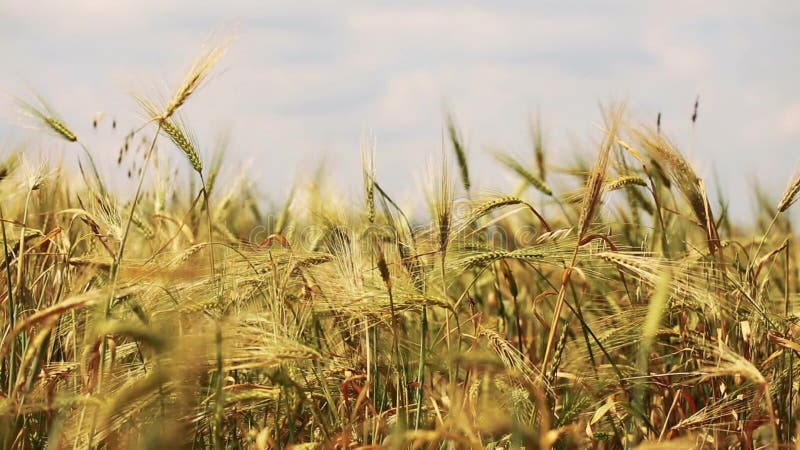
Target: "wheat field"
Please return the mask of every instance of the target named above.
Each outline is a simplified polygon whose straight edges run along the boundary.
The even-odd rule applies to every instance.
[[[221,182],[222,150],[206,162],[182,107],[198,94],[227,48],[222,44],[201,55],[171,92],[133,98],[146,119],[121,142],[119,174],[100,171],[94,161],[95,153],[70,129],[70,120],[38,98],[18,100],[31,122],[78,154],[79,172],[32,162],[23,151],[3,151],[0,169],[1,293],[0,441],[3,448],[208,448],[221,449],[404,448],[791,449],[799,440],[800,311],[797,254],[789,212],[800,191],[800,178],[790,181],[782,198],[758,192],[758,210],[748,223],[731,222],[725,197],[710,198],[705,182],[659,124],[640,123],[616,103],[602,110],[602,137],[587,158],[566,167],[552,164],[541,129],[535,127],[528,159],[495,152],[498,168],[515,177],[518,188],[512,192],[488,195],[472,182],[469,154],[454,119],[446,120],[447,141],[419,202],[429,206],[425,215],[404,210],[382,186],[372,145],[362,147],[363,193],[358,202],[344,200],[317,175],[296,187],[285,203],[265,207],[248,179]],[[108,187],[109,179],[125,174],[121,163],[135,161],[136,191],[120,193]],[[165,161],[172,155],[191,175],[180,179]]]

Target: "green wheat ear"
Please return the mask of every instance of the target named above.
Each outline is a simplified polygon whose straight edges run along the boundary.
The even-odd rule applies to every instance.
[[[647,183],[642,177],[634,175],[624,175],[614,179],[608,181],[604,187],[604,190],[609,192],[621,189],[628,186],[638,186],[647,187]]]
[[[201,174],[203,167],[202,161],[197,150],[197,145],[195,137],[189,130],[180,114],[172,118],[164,118],[160,116],[158,109],[155,104],[143,97],[137,95],[136,99],[146,116],[152,120],[159,121],[161,132],[168,137],[179,150],[185,155],[195,171]]]
[[[515,173],[526,182],[541,192],[551,197],[553,193],[550,187],[541,179],[532,173],[515,159],[509,155],[499,152],[495,152],[493,155],[495,159],[508,169]]]
[[[471,184],[467,161],[466,151],[464,147],[463,140],[455,122],[453,115],[448,115],[447,122],[448,134],[455,153],[461,176],[463,186],[466,192],[470,191]]]
[[[196,148],[195,140],[185,126],[180,121],[170,120],[164,120],[161,126],[163,131],[178,148],[182,151],[189,161],[196,172],[201,173],[203,168],[202,162]]]

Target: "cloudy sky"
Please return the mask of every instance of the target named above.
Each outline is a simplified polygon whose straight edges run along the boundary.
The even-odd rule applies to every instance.
[[[503,187],[509,178],[486,157],[486,150],[501,149],[520,155],[530,155],[528,128],[531,118],[540,115],[554,160],[567,161],[576,151],[593,152],[600,120],[598,103],[626,99],[633,118],[652,123],[660,110],[664,129],[682,146],[690,144],[690,115],[695,96],[701,96],[693,159],[704,175],[719,174],[722,185],[735,196],[733,208],[740,217],[751,210],[747,185],[758,176],[767,188],[779,192],[800,163],[800,56],[800,8],[795,1],[753,2],[573,2],[569,1],[447,2],[275,2],[230,0],[226,2],[84,1],[63,2],[1,2],[0,7],[0,91],[25,97],[33,89],[48,100],[110,165],[117,148],[106,131],[92,132],[91,119],[100,110],[117,119],[121,131],[139,123],[130,90],[165,82],[174,86],[214,30],[235,30],[236,39],[217,76],[187,107],[188,118],[207,149],[222,132],[231,134],[230,165],[245,167],[274,199],[283,196],[293,180],[325,158],[330,165],[333,182],[353,191],[360,181],[359,143],[367,131],[377,136],[377,175],[393,192],[416,192],[417,176],[440,151],[444,111],[453,111],[466,138],[477,184]],[[0,146],[7,147],[24,140],[54,158],[69,151],[53,140],[37,138],[18,126],[13,107],[1,99]]]

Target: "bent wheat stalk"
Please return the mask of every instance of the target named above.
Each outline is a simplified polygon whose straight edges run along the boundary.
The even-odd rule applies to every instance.
[[[611,148],[616,141],[618,128],[621,121],[624,108],[620,105],[611,110],[609,117],[610,126],[600,150],[597,163],[587,183],[587,191],[581,209],[578,227],[578,242],[576,246],[569,266],[564,270],[561,280],[561,284],[555,304],[550,330],[545,347],[545,352],[542,362],[542,373],[547,374],[562,310],[571,276],[576,263],[581,242],[588,229],[600,203],[602,189],[605,179]]]

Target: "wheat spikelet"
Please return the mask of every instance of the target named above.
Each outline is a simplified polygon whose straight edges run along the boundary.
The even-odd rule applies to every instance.
[[[655,284],[660,277],[656,272],[657,263],[651,258],[638,257],[614,252],[603,252],[596,255],[597,257],[626,269]]]
[[[521,248],[523,249],[514,250],[508,254],[508,258],[527,261],[534,261],[543,259],[545,256],[545,252],[529,248]]]
[[[505,338],[495,331],[484,327],[480,327],[479,336],[486,338],[490,345],[491,350],[495,353],[507,368],[512,370],[523,376],[526,381],[533,384],[538,378],[539,372],[537,367],[530,364],[525,360],[525,356],[513,345]],[[549,389],[549,385],[545,382],[545,386]]]
[[[132,223],[134,224],[145,237],[147,239],[151,239],[155,236],[154,231],[142,218],[139,214],[134,211],[134,212],[131,218]]]
[[[502,207],[507,206],[525,203],[523,200],[515,196],[502,196],[482,203],[473,209],[468,215],[467,224],[471,223],[495,209]]]
[[[368,151],[367,148],[362,142],[361,156],[362,162],[362,171],[366,202],[368,218],[370,224],[375,222],[375,181],[374,143]]]
[[[628,186],[640,186],[647,187],[647,183],[642,177],[634,175],[624,175],[609,181],[605,184],[604,189],[606,191],[613,191],[621,189]]]
[[[273,401],[279,398],[281,390],[277,388],[266,388],[262,387],[262,388],[247,390],[243,390],[239,392],[231,393],[226,393],[225,398],[226,403],[233,403],[255,401],[271,400]]]
[[[579,238],[583,236],[587,230],[592,220],[600,202],[600,197],[602,193],[602,188],[605,178],[611,149],[616,140],[619,125],[621,121],[624,110],[623,105],[613,107],[609,115],[610,127],[606,133],[606,137],[602,145],[598,156],[597,163],[587,183],[586,194],[581,209],[578,227],[578,232]]]
[[[443,155],[439,178],[431,170],[430,174],[432,188],[427,197],[428,205],[432,218],[433,216],[434,233],[439,252],[443,255],[446,251],[449,243],[453,221],[453,215],[454,189],[452,181],[449,175],[446,158]]]
[[[533,140],[534,152],[539,178],[543,181],[547,179],[547,176],[545,160],[545,150],[543,140],[543,133],[540,118],[537,117],[535,124],[531,124],[531,135]]]
[[[673,427],[675,430],[686,429],[709,428],[713,426],[715,429],[724,430],[723,426],[728,425],[731,429],[735,429],[740,426],[740,421],[734,419],[738,416],[742,416],[746,414],[752,406],[755,394],[749,391],[726,396],[719,400],[706,405],[690,416],[683,419]],[[697,448],[695,445],[687,448]]]
[[[687,199],[695,214],[701,222],[705,224],[705,206],[699,190],[699,183],[700,179],[692,167],[665,136],[647,128],[633,130],[633,133],[637,138],[644,149],[660,164],[654,167],[658,168],[663,166],[667,173],[664,174],[665,179],[676,183],[680,191]]]
[[[312,349],[307,347],[298,345],[297,347],[286,347],[279,350],[275,353],[278,358],[282,360],[286,359],[303,360],[315,360],[321,358],[320,354]]]
[[[796,201],[798,192],[800,192],[800,173],[798,173],[787,187],[777,207],[779,212],[783,212],[793,205]]]
[[[494,153],[495,159],[507,168],[512,171],[529,184],[546,195],[551,196],[552,192],[551,188],[541,179],[534,175],[513,158],[508,155],[501,153]]]
[[[509,252],[497,250],[482,253],[468,258],[463,262],[466,268],[480,267],[497,260],[502,259],[508,256]]]
[[[175,119],[171,119],[161,116],[155,104],[142,96],[136,96],[137,101],[144,112],[147,119],[158,121],[160,131],[166,135],[173,143],[177,148],[183,152],[196,172],[201,173],[203,166],[202,161],[197,150],[197,146],[195,138],[186,125],[184,120],[179,116]]]
[[[178,148],[182,151],[189,161],[196,172],[201,173],[203,165],[196,148],[194,139],[179,122],[169,120],[165,120],[160,124],[163,131]]]
[[[182,264],[186,262],[208,244],[203,243],[201,244],[196,244],[189,247],[182,252],[178,257],[173,260],[172,264],[177,265]]]
[[[460,263],[467,268],[481,267],[498,260],[505,259],[513,259],[523,261],[542,261],[546,256],[545,252],[527,248],[515,250],[510,252],[501,250],[496,250],[484,252],[467,258]]]
[[[641,144],[652,156],[655,160],[664,163],[668,175],[666,179],[671,179],[677,186],[679,190],[689,204],[695,216],[707,235],[707,242],[709,249],[712,253],[720,246],[718,233],[708,200],[704,183],[691,166],[681,154],[666,137],[648,128],[632,131]]]
[[[223,43],[210,49],[204,54],[193,64],[184,80],[172,96],[172,98],[165,108],[161,119],[166,120],[170,118],[178,108],[180,108],[187,100],[204,82],[213,68],[227,50],[227,43]]]
[[[494,351],[508,368],[511,368],[522,372],[526,366],[519,354],[517,349],[498,333],[496,331],[482,327],[480,331],[480,336],[486,337],[491,346]]]
[[[71,142],[77,141],[77,136],[62,122],[52,117],[46,117],[45,122],[55,131],[67,140]]]
[[[463,186],[466,192],[469,192],[471,185],[465,149],[459,132],[456,126],[454,118],[452,115],[448,115],[447,120],[447,126],[449,137],[455,153],[461,176]]]
[[[30,116],[41,121],[45,126],[59,136],[70,142],[76,142],[78,139],[75,133],[71,131],[69,127],[49,108],[41,97],[37,96],[36,97],[40,107],[37,107],[20,99],[16,100],[19,106]]]
[[[314,254],[302,256],[299,257],[295,264],[299,267],[307,267],[326,263],[332,261],[333,257],[331,255],[321,254]]]

